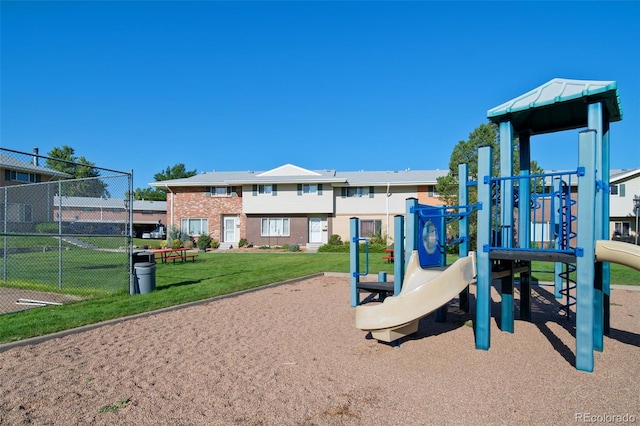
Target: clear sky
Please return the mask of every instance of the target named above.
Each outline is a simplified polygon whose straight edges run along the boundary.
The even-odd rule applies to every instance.
[[[189,170],[266,170],[290,163],[309,169],[366,170],[447,169],[452,148],[486,120],[487,110],[556,78],[617,81],[624,119],[611,125],[611,168],[640,168],[640,1],[506,2],[416,2],[267,1],[257,2],[84,1],[0,2],[0,146],[30,152],[36,146],[44,156],[54,147],[68,146],[100,167],[134,172],[134,187],[146,187],[155,174],[180,162]],[[576,168],[578,135],[576,130],[532,138],[532,157],[545,169]]]

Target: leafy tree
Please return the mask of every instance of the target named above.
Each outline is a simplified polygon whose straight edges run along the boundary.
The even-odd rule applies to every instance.
[[[171,167],[167,167],[165,170],[155,174],[153,179],[157,182],[167,180],[187,178],[197,174],[196,170],[187,171],[183,163],[179,163]],[[166,201],[166,190],[159,188],[136,188],[134,192],[134,199],[138,200],[161,201]]]
[[[55,170],[66,173],[72,176],[73,180],[63,182],[62,187],[61,195],[67,196],[102,197],[109,198],[110,194],[104,181],[97,179],[100,175],[100,171],[95,168],[95,164],[87,160],[84,156],[76,157],[74,149],[67,145],[60,147],[54,147],[48,154],[49,158],[46,161],[47,166]]]
[[[478,148],[482,146],[492,146],[494,155],[492,176],[500,176],[499,127],[493,123],[486,123],[480,125],[469,134],[468,140],[461,140],[454,148],[450,158],[448,174],[437,179],[436,190],[445,205],[458,205],[458,187],[459,183],[458,164],[467,163],[469,179],[477,181],[478,177]],[[520,171],[519,158],[519,140],[514,137],[513,146],[513,176],[518,175]],[[470,232],[473,241],[477,229],[476,216],[472,215],[469,220]],[[530,174],[540,174],[544,172],[534,160],[530,162]],[[469,204],[475,204],[477,200],[477,187],[471,187],[469,191]],[[539,179],[532,183],[531,189],[540,185]]]

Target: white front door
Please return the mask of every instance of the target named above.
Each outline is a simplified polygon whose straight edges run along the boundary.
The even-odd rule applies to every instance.
[[[223,242],[233,243],[237,241],[236,236],[236,231],[237,217],[233,216],[234,217],[229,216],[223,218]]]
[[[310,217],[309,220],[309,243],[322,243],[322,218],[318,217]]]

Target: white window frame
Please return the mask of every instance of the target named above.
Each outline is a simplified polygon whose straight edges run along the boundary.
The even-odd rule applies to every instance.
[[[272,195],[273,189],[273,185],[269,184],[261,185],[263,184],[259,185],[258,186],[258,194],[263,195]]]
[[[181,231],[186,234],[191,236],[198,235],[202,233],[209,234],[208,227],[208,218],[182,218],[181,221]],[[195,232],[195,226],[191,226],[199,222],[199,226],[198,224],[199,231]]]
[[[261,224],[260,231],[262,237],[290,237],[290,218],[270,218],[261,218]]]
[[[347,187],[346,191],[346,195],[348,198],[351,197],[369,197],[370,192],[369,187]]]
[[[614,235],[616,231],[618,231],[622,237],[627,237],[631,235],[631,222],[627,221],[614,221],[613,223]],[[625,232],[626,229],[626,234]]]
[[[316,184],[303,184],[302,187],[302,193],[305,194],[317,194],[318,192],[318,185]]]
[[[377,219],[360,219],[360,227],[359,231],[361,237],[369,239],[376,236],[379,232],[382,236],[382,221]]]
[[[8,203],[6,207],[7,214],[6,221],[14,223],[33,223],[33,213],[31,204],[13,203]],[[5,214],[4,208],[0,210],[0,220],[5,220],[4,212]]]

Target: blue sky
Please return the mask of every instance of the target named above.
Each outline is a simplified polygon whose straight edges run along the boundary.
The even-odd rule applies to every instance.
[[[44,156],[54,147],[68,145],[99,167],[134,172],[134,187],[146,187],[155,174],[180,162],[189,170],[267,170],[290,162],[307,169],[368,170],[447,169],[452,148],[486,119],[487,110],[556,78],[617,81],[624,119],[611,126],[611,168],[640,168],[640,2],[516,2],[376,2],[305,1],[256,2],[85,1],[0,2],[0,146],[29,152],[36,146]],[[577,130],[532,138],[532,158],[546,169],[574,168],[577,164]]]

